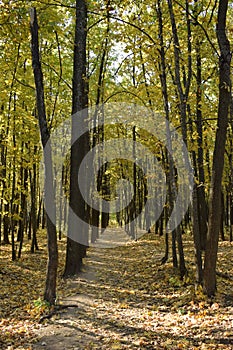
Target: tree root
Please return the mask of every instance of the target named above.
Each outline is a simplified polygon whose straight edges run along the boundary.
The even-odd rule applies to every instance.
[[[38,322],[40,324],[45,320],[47,319],[51,319],[54,315],[67,308],[75,307],[79,307],[78,306],[77,304],[70,304],[68,305],[59,305],[55,306],[53,310],[48,314],[41,317]]]

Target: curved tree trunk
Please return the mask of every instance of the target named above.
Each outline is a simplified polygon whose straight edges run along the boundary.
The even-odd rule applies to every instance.
[[[46,279],[46,283],[44,295],[44,299],[51,304],[54,304],[56,299],[56,285],[58,261],[58,256],[57,239],[55,221],[55,194],[53,184],[53,173],[52,154],[49,130],[47,124],[44,97],[43,78],[39,53],[38,30],[38,26],[36,10],[37,9],[33,8],[30,11],[31,40],[32,60],[32,64],[36,89],[36,94],[37,108],[40,130],[42,146],[44,151],[45,173],[45,209],[50,207],[50,215],[46,214],[48,248],[48,257]]]

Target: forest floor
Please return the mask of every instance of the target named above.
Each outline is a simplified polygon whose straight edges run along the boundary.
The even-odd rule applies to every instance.
[[[20,349],[50,350],[87,349],[229,349],[233,349],[233,244],[228,242],[220,242],[219,251],[218,270],[222,275],[218,277],[218,291],[214,300],[207,300],[201,290],[195,290],[193,244],[190,234],[184,234],[184,249],[187,263],[188,275],[184,281],[180,281],[177,271],[173,269],[171,258],[165,265],[161,265],[164,249],[164,239],[153,234],[146,234],[137,241],[129,241],[122,229],[108,229],[94,247],[89,248],[84,262],[83,271],[77,278],[65,280],[61,279],[65,258],[65,238],[58,242],[60,256],[58,286],[58,304],[63,307],[54,313],[42,300],[46,262],[46,236],[42,231],[39,238],[40,250],[34,254],[29,254],[29,246],[25,245],[22,258],[14,262],[10,261],[10,246],[0,246],[0,277],[1,281],[0,300],[0,350]],[[52,318],[46,318],[40,323],[41,317],[51,314]]]

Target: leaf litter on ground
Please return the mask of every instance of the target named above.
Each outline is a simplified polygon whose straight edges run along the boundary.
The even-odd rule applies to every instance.
[[[154,234],[146,234],[137,241],[113,248],[89,248],[84,263],[83,271],[92,271],[94,278],[83,278],[82,274],[76,278],[63,280],[62,276],[65,260],[65,237],[59,242],[58,303],[62,304],[64,300],[77,301],[77,308],[68,308],[39,324],[41,316],[49,314],[51,309],[43,300],[43,295],[46,267],[46,232],[40,231],[38,237],[40,250],[34,254],[30,254],[30,242],[26,243],[21,259],[13,262],[11,260],[10,246],[0,245],[0,274],[1,280],[0,319],[0,349],[100,349],[160,349],[233,349],[233,280],[218,276],[218,291],[214,300],[208,300],[201,289],[195,289],[195,269],[192,237],[187,234],[184,235],[184,248],[188,272],[188,276],[181,282],[178,272],[173,268],[171,259],[164,265],[160,265],[164,252],[164,239]],[[232,242],[219,242],[219,250],[218,271],[227,276],[233,276]],[[55,335],[58,342],[53,346]],[[87,299],[80,299],[80,296],[87,296]]]

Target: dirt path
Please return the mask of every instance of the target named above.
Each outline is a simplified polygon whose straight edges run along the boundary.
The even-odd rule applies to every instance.
[[[136,242],[130,242],[124,232],[119,229],[106,230],[98,242],[88,250],[87,257],[84,262],[84,269],[82,273],[77,279],[67,281],[65,285],[66,289],[70,290],[70,296],[62,300],[63,304],[72,305],[38,328],[39,342],[33,346],[34,350],[72,350],[92,349],[115,350],[119,349],[142,350],[177,350],[181,349],[190,350],[199,349],[203,350],[220,349],[229,350],[233,349],[233,299],[232,295],[233,285],[232,280],[218,279],[218,287],[219,291],[214,301],[208,301],[200,291],[195,292],[194,283],[194,271],[190,269],[190,281],[180,281],[172,266],[171,258],[164,267],[160,265],[164,252],[163,240],[156,235],[146,235]],[[219,252],[224,252],[221,256],[221,267],[227,266],[228,273],[233,273],[232,267],[228,267],[232,256],[232,246],[227,243],[220,242]],[[192,240],[184,234],[184,248],[188,266],[192,266],[194,260]]]
[[[32,346],[34,350],[40,350],[44,349],[51,350],[86,349],[99,348],[102,336],[99,336],[95,329],[98,327],[98,321],[96,324],[96,309],[95,311],[96,296],[93,292],[93,285],[98,284],[98,272],[101,268],[102,258],[105,254],[106,250],[125,245],[131,241],[130,237],[120,228],[115,229],[106,229],[105,231],[97,241],[88,251],[88,255],[84,260],[83,272],[78,277],[70,282],[71,295],[59,302],[64,305],[72,305],[56,315],[46,324],[41,324],[37,332],[39,337],[39,342]],[[85,294],[78,292],[82,284],[86,292]]]

